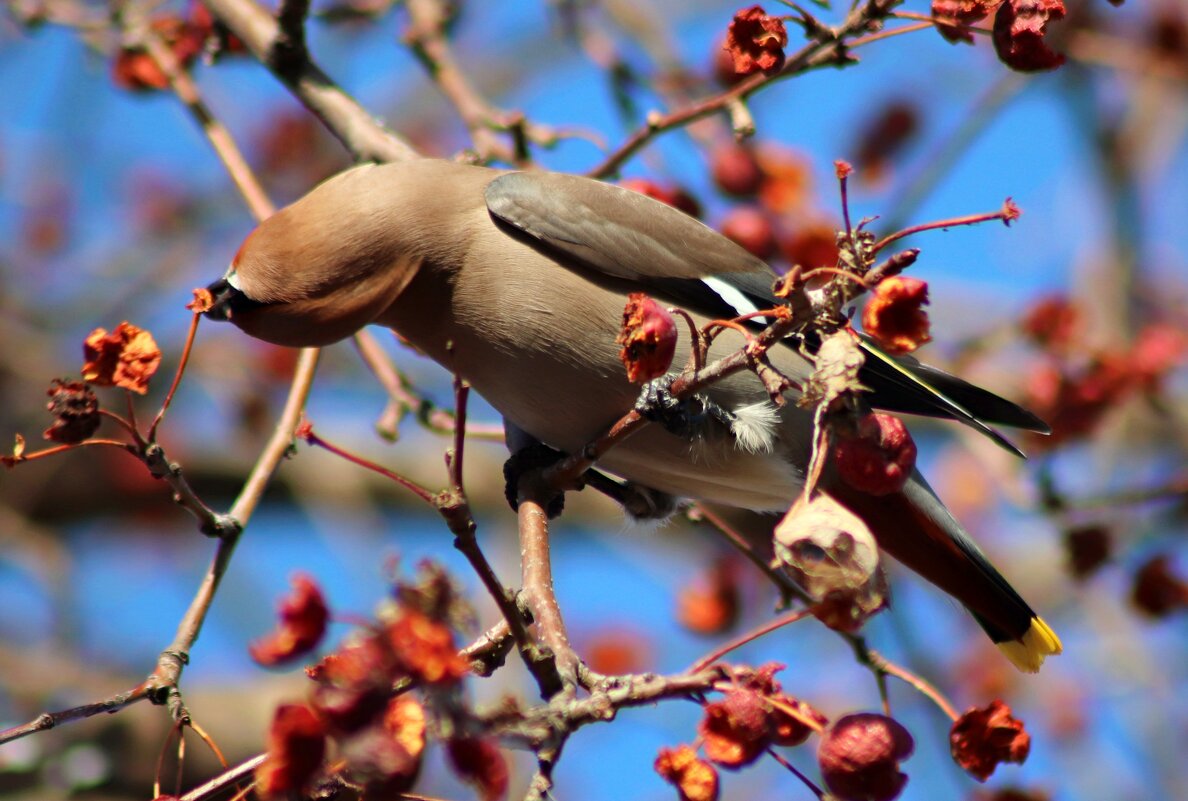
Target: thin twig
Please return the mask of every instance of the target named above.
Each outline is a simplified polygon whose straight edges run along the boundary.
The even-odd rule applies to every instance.
[[[916,32],[934,27],[933,22],[921,22],[894,29],[889,29],[851,40],[849,45],[852,49],[868,45],[875,42],[891,38],[897,36]]]
[[[143,451],[148,443],[140,432],[136,414],[134,398],[131,390],[125,389],[123,393],[126,401],[127,411],[128,429],[137,447]]]
[[[267,218],[273,213],[274,207],[227,129],[210,110],[199,93],[196,85],[187,73],[181,69],[171,51],[156,34],[147,31],[143,38],[146,50],[168,78],[171,87],[206,136],[257,221]]]
[[[501,617],[495,624],[469,645],[459,651],[459,655],[471,662],[472,671],[481,676],[488,676],[504,664],[506,656],[515,643],[508,620]]]
[[[134,440],[137,433],[133,425],[124,417],[107,409],[100,408],[97,413],[101,416],[110,419],[115,422],[129,434]]]
[[[799,609],[783,615],[735,638],[716,649],[695,662],[688,672],[697,673],[707,668],[727,654],[771,632],[800,620],[811,614],[812,609]]]
[[[164,763],[169,744],[175,736],[179,738],[179,743],[184,742],[183,726],[181,721],[174,721],[162,742],[158,751],[154,774],[153,791],[154,798],[161,797],[161,776],[164,770]],[[180,766],[176,776],[180,781]]]
[[[312,427],[308,422],[299,427],[298,436],[309,444],[323,449],[353,464],[376,473],[390,480],[411,492],[419,499],[432,506],[436,506],[437,495],[414,481],[373,461],[359,456],[321,437],[314,432]]]
[[[1024,75],[1006,70],[985,92],[974,101],[969,109],[960,114],[961,124],[941,142],[928,148],[928,157],[917,172],[886,206],[891,212],[882,222],[890,229],[900,228],[909,220],[938,184],[954,174],[954,166],[978,138],[997,119],[1000,112],[1029,85]]]
[[[181,797],[178,801],[206,801],[219,793],[228,786],[252,777],[257,767],[265,761],[267,754],[262,753],[222,773],[201,785],[193,789]]]
[[[868,0],[852,12],[838,28],[814,40],[786,59],[784,67],[776,74],[757,73],[746,78],[734,86],[715,95],[666,114],[655,113],[649,116],[645,125],[629,136],[621,145],[587,173],[590,177],[603,178],[615,174],[623,164],[660,134],[687,126],[693,122],[727,110],[772,83],[825,66],[844,66],[853,62],[848,55],[848,39],[871,30],[903,0]]]
[[[353,341],[362,359],[387,393],[390,400],[389,408],[394,410],[390,424],[382,427],[378,422],[377,427],[385,438],[394,439],[398,436],[397,424],[406,413],[412,412],[420,424],[432,432],[440,434],[451,434],[455,428],[454,416],[450,411],[436,407],[431,401],[417,393],[410,385],[369,330],[363,329],[355,334]],[[499,442],[504,442],[504,432],[501,425],[469,422],[465,429],[467,438]]]
[[[764,573],[780,592],[782,603],[787,604],[791,598],[795,598],[806,604],[812,604],[812,599],[786,575],[773,567],[767,558],[756,552],[749,541],[732,527],[726,520],[705,504],[697,503],[693,505],[696,513],[709,522],[716,531],[724,536],[739,552]]]
[[[789,761],[771,747],[767,747],[767,752],[773,759],[800,779],[818,799],[823,799],[826,797],[824,791],[797,768]]]
[[[511,742],[536,750],[585,725],[613,720],[613,710],[650,705],[667,698],[690,698],[710,691],[726,677],[720,668],[712,667],[695,674],[685,673],[662,675],[651,673],[620,676],[602,676],[582,666],[582,682],[591,689],[588,697],[573,698],[557,697],[547,704],[542,704],[523,711],[523,715],[491,719],[491,733]]]
[[[294,432],[301,419],[321,351],[315,348],[305,348],[300,351],[287,399],[272,434],[228,514],[243,525],[250,518],[275,470],[290,451]]]
[[[89,439],[81,442],[54,446],[30,453],[23,453],[19,456],[7,455],[0,458],[6,466],[10,468],[22,463],[45,458],[82,447],[94,446],[115,447],[139,458],[135,446],[129,443],[115,440],[103,439]]]
[[[147,443],[139,455],[152,476],[165,482],[173,491],[172,496],[174,501],[192,514],[199,523],[200,531],[208,537],[221,537],[237,535],[241,528],[241,522],[228,515],[218,513],[205,503],[198,495],[183,475],[182,466],[168,458],[163,447],[156,443]]]
[[[145,699],[148,693],[147,683],[142,683],[137,686],[101,701],[87,704],[55,712],[43,713],[31,721],[0,731],[0,745],[34,734],[52,729],[64,723],[88,718],[103,713],[112,713]]]
[[[155,442],[158,429],[171,405],[187,366],[201,317],[201,313],[194,313],[187,334],[180,359],[171,384],[164,400],[148,432],[147,439],[150,443]]]
[[[205,743],[225,771],[228,767],[228,763],[222,751],[214,740],[201,726],[191,719],[188,725],[201,740]]]
[[[1154,487],[1119,491],[1112,493],[1103,493],[1076,499],[1071,499],[1061,496],[1057,508],[1060,513],[1072,513],[1087,510],[1144,504],[1154,502],[1176,501],[1188,498],[1188,477],[1181,476]]]
[[[957,720],[959,716],[954,707],[936,687],[924,679],[897,665],[879,656],[878,668],[883,672],[905,682],[932,701],[952,720]]]
[[[215,554],[191,603],[179,624],[173,642],[159,655],[157,667],[146,682],[149,696],[155,703],[168,703],[176,720],[184,715],[178,690],[180,676],[189,659],[189,652],[197,638],[244,526],[250,518],[276,468],[290,449],[294,431],[300,420],[316,370],[319,349],[303,349],[300,354],[286,402],[274,430],[226,517],[231,524],[224,535],[218,539]]]
[[[455,57],[446,35],[446,27],[451,11],[446,3],[439,0],[406,0],[409,22],[404,38],[431,77],[457,110],[467,128],[479,158],[483,162],[498,160],[525,166],[531,160],[526,144],[531,141],[547,145],[555,142],[557,137],[553,132],[529,124],[521,114],[501,111],[493,107],[469,81]],[[511,145],[504,145],[496,135],[496,131],[511,133]]]
[[[878,252],[891,243],[905,237],[928,230],[945,229],[953,227],[979,224],[987,221],[1001,220],[1007,224],[1018,216],[1018,210],[1008,198],[1002,209],[994,212],[981,213],[923,223],[907,227],[886,236],[873,245],[870,251],[872,255]]]

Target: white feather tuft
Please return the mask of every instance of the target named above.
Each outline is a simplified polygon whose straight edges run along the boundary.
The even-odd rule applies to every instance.
[[[768,453],[774,450],[777,429],[780,419],[777,408],[768,400],[732,409],[735,418],[731,427],[737,446],[752,454]]]

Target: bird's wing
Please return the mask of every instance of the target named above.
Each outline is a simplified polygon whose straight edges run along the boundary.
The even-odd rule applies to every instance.
[[[862,335],[862,348],[868,354],[867,369],[871,372],[863,377],[864,383],[885,402],[880,408],[890,411],[945,418],[951,417],[947,410],[956,405],[968,410],[984,423],[1005,426],[1048,435],[1052,431],[1044,421],[1031,412],[1008,400],[939,369],[922,363],[910,356],[902,355],[893,356],[881,351],[866,335]],[[915,387],[925,386],[930,390],[926,393],[895,390],[910,384]]]
[[[634,282],[675,302],[712,317],[731,318],[781,304],[771,292],[775,275],[768,265],[719,233],[668,205],[630,190],[572,174],[519,172],[501,175],[488,183],[484,194],[491,216],[548,250],[563,264],[575,264],[605,275]],[[1048,427],[1030,412],[992,393],[908,357],[891,356],[878,349],[868,337],[861,340],[868,359],[860,378],[872,390],[869,401],[874,408],[957,420],[971,426],[1016,455],[1022,453],[989,424],[998,424],[1046,433]],[[801,343],[789,340],[790,347]]]
[[[975,429],[1014,455],[1024,458],[1025,454],[990,424],[994,423],[1048,433],[1048,426],[1032,413],[1003,398],[935,368],[926,367],[914,359],[905,362],[902,357],[890,356],[865,338],[860,343],[866,359],[858,379],[872,391],[869,400],[872,406],[883,410],[956,420]],[[960,402],[950,393],[961,395]]]
[[[509,173],[491,180],[484,193],[490,214],[561,254],[607,275],[647,284],[656,279],[697,279],[722,273],[755,273],[765,276],[769,285],[775,276],[767,264],[725,237],[673,207],[639,193],[621,187],[578,176],[559,173]]]

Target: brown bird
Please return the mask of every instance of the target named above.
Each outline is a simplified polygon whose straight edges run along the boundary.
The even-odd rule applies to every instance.
[[[229,320],[254,337],[285,346],[321,346],[346,338],[368,324],[387,325],[445,368],[461,375],[517,428],[562,451],[575,452],[635,406],[640,391],[626,379],[616,342],[627,294],[639,291],[689,311],[699,323],[775,306],[770,267],[713,230],[663,203],[613,185],[565,174],[508,172],[433,159],[347,169],[260,224],[244,241],[224,278],[211,286],[217,301],[208,316]],[[811,448],[812,414],[789,403],[777,409],[753,375],[743,372],[714,383],[703,395],[720,413],[706,417],[693,432],[650,425],[608,452],[598,466],[638,484],[671,495],[760,511],[784,511],[801,491]],[[900,493],[874,499],[835,482],[826,488],[867,522],[880,547],[964,604],[1017,668],[1034,673],[1047,655],[1061,653],[1060,640],[991,564],[916,471]],[[1011,447],[990,425],[1047,431],[1041,420],[1002,398],[909,358],[883,357],[869,358],[861,376],[871,406],[892,411],[958,419]],[[792,343],[769,351],[773,366],[800,383],[813,367]],[[714,342],[710,358],[729,354],[744,344],[741,334],[727,331]],[[673,364],[684,364],[689,342],[681,341]]]

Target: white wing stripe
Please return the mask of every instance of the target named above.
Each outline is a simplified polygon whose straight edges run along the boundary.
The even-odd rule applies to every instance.
[[[716,277],[705,277],[700,280],[734,310],[736,316],[740,316],[760,311],[741,291],[728,283]]]

